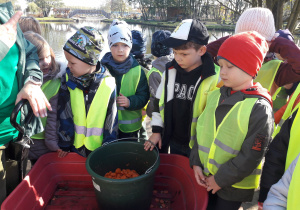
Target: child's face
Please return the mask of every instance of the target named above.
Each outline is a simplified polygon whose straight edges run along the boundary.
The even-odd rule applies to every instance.
[[[249,87],[253,86],[253,78],[248,74],[224,59],[219,59],[218,64],[219,62],[220,68],[220,76],[223,82],[224,82],[224,86],[229,87],[231,87],[233,91],[238,91],[244,89],[251,88]]]
[[[89,74],[95,71],[95,66],[92,66],[78,59],[69,53],[65,51],[64,52],[65,56],[68,62],[68,65],[67,65],[69,68],[74,77],[79,77],[81,76],[89,73]]]
[[[202,64],[201,57],[206,51],[206,50],[205,46],[200,47],[197,52],[194,48],[191,48],[183,50],[177,50],[173,49],[174,55],[174,57],[176,61],[184,70],[188,72],[196,68]]]
[[[114,44],[113,44],[110,49],[114,60],[115,62],[120,63],[124,62],[128,57],[130,53],[131,48],[127,45],[123,43],[119,42]]]
[[[50,49],[49,47],[45,47],[39,55],[39,65],[41,70],[44,74],[48,74],[51,69],[51,64],[52,60],[51,56]]]

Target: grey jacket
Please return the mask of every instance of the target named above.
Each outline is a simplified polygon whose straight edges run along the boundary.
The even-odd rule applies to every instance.
[[[238,102],[243,100],[248,97],[253,97],[258,98],[254,106],[250,116],[249,123],[248,132],[242,146],[240,151],[236,157],[223,164],[215,175],[215,181],[221,188],[217,193],[222,199],[242,202],[251,201],[254,193],[254,189],[243,189],[233,188],[232,185],[240,181],[252,173],[255,168],[259,165],[265,153],[273,132],[273,117],[272,108],[269,102],[264,97],[256,95],[249,95],[239,91],[231,95],[230,93],[231,89],[227,87],[222,87],[220,90],[221,94],[218,106],[215,113],[216,119],[216,127],[218,127],[229,110]],[[190,155],[190,165],[196,165],[203,168],[203,166],[199,159],[198,148],[197,144],[195,142]],[[258,139],[261,144],[261,150],[259,151],[253,149]]]
[[[272,186],[264,203],[263,208],[265,210],[282,210],[287,209],[287,198],[290,184],[293,174],[295,168],[299,159],[299,154],[297,157],[291,164],[282,177],[277,183]]]
[[[31,75],[32,76],[36,77],[43,81],[42,74],[39,67],[39,59],[37,53],[36,47],[24,38],[24,37],[22,32],[18,24],[17,31],[17,38],[16,43],[19,49],[20,54],[17,72],[19,90],[21,90]],[[22,108],[21,113],[21,126],[25,128],[26,135],[31,136],[35,134],[43,131],[43,127],[40,118],[34,117],[30,124],[26,126],[24,124],[25,119],[28,114],[28,110],[32,109],[27,105]],[[14,14],[14,10],[10,1],[6,3],[0,4],[0,23],[2,24],[8,21]],[[7,46],[7,45],[0,40],[0,62],[4,58],[10,49]]]
[[[148,116],[151,117],[152,117],[152,113],[154,109],[154,105],[155,97],[158,87],[161,81],[161,75],[157,72],[153,72],[149,75],[146,76],[148,76],[148,80],[150,95],[149,103],[148,103],[146,111]],[[173,54],[165,56],[163,56],[156,59],[152,62],[152,68],[154,67],[162,73],[165,71],[167,63],[172,61],[174,58]]]

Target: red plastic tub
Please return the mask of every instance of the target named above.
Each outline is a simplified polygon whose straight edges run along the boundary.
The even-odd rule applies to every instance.
[[[98,209],[97,203],[91,178],[86,169],[85,164],[86,159],[76,154],[69,153],[65,158],[58,158],[56,153],[50,153],[41,157],[36,163],[32,169],[19,185],[7,198],[3,203],[1,207],[2,210],[22,209],[22,210],[43,209]],[[193,171],[189,166],[188,158],[178,155],[160,154],[160,165],[155,176],[155,180],[151,208],[153,210],[157,209],[192,210],[205,210],[208,202],[208,195],[206,189],[198,185],[195,180]]]

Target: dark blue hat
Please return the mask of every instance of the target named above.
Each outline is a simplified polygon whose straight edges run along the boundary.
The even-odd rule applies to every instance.
[[[172,49],[162,44],[161,42],[166,39],[170,37],[171,33],[170,31],[164,30],[158,30],[160,31],[156,31],[152,36],[151,50],[151,54],[157,57],[159,57],[169,55],[172,53]]]
[[[278,33],[280,38],[281,37],[282,37],[287,39],[291,41],[294,41],[294,38],[289,30],[289,29],[280,30],[282,29],[279,30],[275,33]]]
[[[134,56],[139,57],[145,54],[146,52],[146,47],[147,43],[146,36],[140,31],[136,30],[132,30],[132,47],[131,52]]]

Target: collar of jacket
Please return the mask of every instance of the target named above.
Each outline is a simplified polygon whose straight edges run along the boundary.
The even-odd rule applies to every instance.
[[[201,75],[202,79],[203,80],[208,77],[212,76],[216,74],[213,60],[210,54],[206,52],[202,57],[201,55],[202,63],[202,71]],[[166,65],[166,69],[169,69],[174,68],[179,71],[186,71],[180,67],[177,63],[175,59],[174,59]]]

